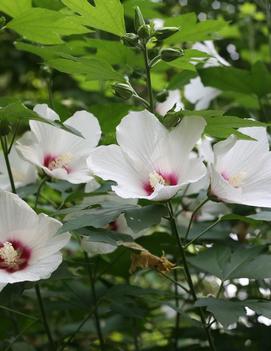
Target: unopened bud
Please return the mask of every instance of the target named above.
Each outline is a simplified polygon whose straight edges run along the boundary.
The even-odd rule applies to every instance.
[[[179,29],[178,27],[166,27],[156,30],[154,35],[158,40],[162,40],[167,38],[171,36],[180,30]]]
[[[133,88],[129,85],[124,83],[117,83],[114,85],[115,95],[125,100],[127,100],[133,96],[134,92]]]
[[[163,102],[167,99],[168,95],[168,91],[167,90],[163,90],[156,95],[156,100],[159,102]]]
[[[168,48],[161,50],[160,55],[162,60],[168,62],[172,61],[182,56],[183,56],[183,51],[178,49]]]
[[[10,131],[10,127],[8,122],[4,120],[2,121],[0,121],[0,136],[6,136],[8,135]]]
[[[124,37],[122,37],[122,38],[124,45],[131,47],[135,47],[138,43],[138,35],[137,35],[134,33],[126,33]]]
[[[139,7],[137,6],[135,9],[135,14],[134,23],[135,29],[137,32],[139,28],[143,25],[145,25],[145,21],[143,16]]]
[[[151,30],[149,25],[148,25],[145,24],[140,27],[139,28],[137,32],[139,37],[142,39],[149,39],[150,37]]]

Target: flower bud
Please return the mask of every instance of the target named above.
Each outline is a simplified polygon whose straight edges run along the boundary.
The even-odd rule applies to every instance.
[[[3,120],[1,121],[0,122],[0,136],[6,136],[8,135],[10,131],[10,127],[8,122],[4,120]]]
[[[161,50],[160,55],[162,60],[168,62],[172,61],[182,56],[183,56],[183,51],[179,49],[167,48]]]
[[[115,95],[125,100],[127,100],[133,96],[134,92],[133,88],[129,85],[124,83],[116,83],[114,86]]]
[[[135,9],[135,13],[134,24],[135,30],[138,31],[138,30],[141,26],[145,25],[145,21],[143,16],[139,7],[137,6]]]
[[[150,35],[151,31],[150,26],[145,24],[145,25],[140,26],[137,32],[139,37],[142,39],[146,39],[145,40],[150,38]]]
[[[129,47],[135,47],[138,43],[138,35],[137,35],[134,33],[126,33],[124,37],[122,37],[122,38],[124,45],[128,46]]]
[[[179,29],[178,27],[165,27],[157,30],[156,30],[154,35],[157,39],[158,40],[162,40],[167,38],[171,36],[180,30]]]
[[[167,99],[168,95],[168,91],[164,89],[165,90],[163,90],[156,95],[156,100],[159,102],[163,102]]]

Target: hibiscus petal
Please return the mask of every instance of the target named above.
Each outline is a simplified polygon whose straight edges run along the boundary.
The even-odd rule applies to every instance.
[[[138,170],[135,165],[132,165],[122,152],[119,146],[115,145],[110,145],[108,146],[101,146],[92,151],[87,161],[88,166],[93,173],[105,180],[112,180],[118,183],[118,185],[111,188],[120,196],[126,198],[132,198],[144,196],[145,192],[143,187],[144,177]]]

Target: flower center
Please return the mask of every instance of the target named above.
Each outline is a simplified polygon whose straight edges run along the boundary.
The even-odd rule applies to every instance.
[[[149,182],[150,186],[154,189],[159,185],[164,185],[166,184],[166,180],[158,173],[155,171],[153,171],[153,172],[149,174]]]
[[[148,195],[150,195],[160,186],[172,185],[176,185],[178,183],[178,179],[176,175],[175,174],[158,172],[154,171],[149,174],[149,178],[148,181],[143,184],[143,187],[145,191]]]
[[[233,187],[236,188],[240,188],[238,187],[242,186],[243,182],[245,179],[247,175],[246,172],[242,171],[239,172],[231,176],[228,175],[225,171],[221,173],[222,177]]]
[[[20,243],[19,241],[7,241],[5,242],[0,244],[0,269],[4,269],[9,272],[11,273],[20,270],[24,269],[27,265],[30,257],[31,255],[31,251]]]
[[[71,170],[69,165],[73,158],[72,154],[70,153],[64,153],[64,154],[57,156],[46,155],[44,159],[44,166],[48,168],[48,169],[52,171],[52,170],[62,168],[66,170],[69,174]]]

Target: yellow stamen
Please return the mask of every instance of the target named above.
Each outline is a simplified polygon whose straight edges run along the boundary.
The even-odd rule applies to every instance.
[[[13,245],[9,242],[5,242],[1,248],[0,249],[0,256],[1,258],[8,267],[13,267],[17,266],[20,260],[20,253],[19,253],[14,249]]]
[[[165,180],[160,174],[155,171],[153,171],[153,172],[149,174],[149,182],[152,188],[154,189],[158,186],[156,185],[164,185],[166,184]]]

